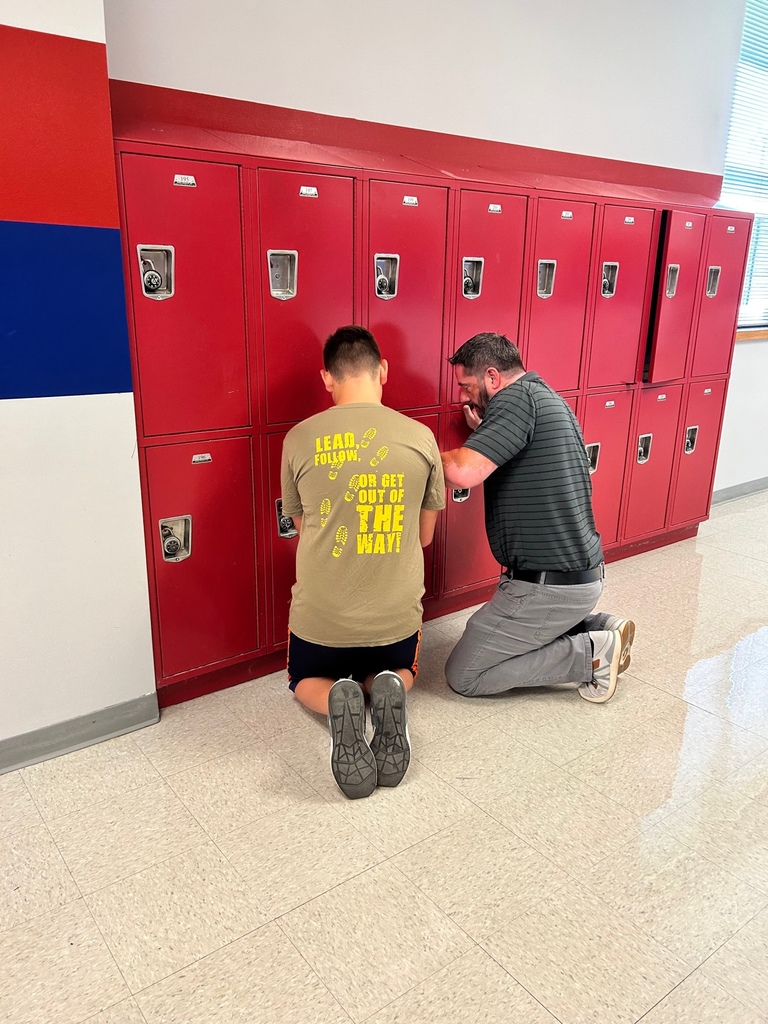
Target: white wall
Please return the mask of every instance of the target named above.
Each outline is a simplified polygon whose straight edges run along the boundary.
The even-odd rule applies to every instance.
[[[104,43],[105,39],[104,10],[102,0],[0,0],[0,24],[18,28]]]
[[[768,477],[768,341],[737,342],[734,355],[714,487],[715,491]]]
[[[0,479],[0,565],[2,569],[0,605],[0,741],[155,692],[133,402],[133,394],[110,394],[0,401]]]
[[[355,0],[291,0],[279,4],[244,0],[185,0],[182,4],[156,0],[105,0],[109,73],[114,78],[331,114],[601,157],[721,174],[745,0],[648,0],[612,3],[601,0],[392,0],[376,5]]]

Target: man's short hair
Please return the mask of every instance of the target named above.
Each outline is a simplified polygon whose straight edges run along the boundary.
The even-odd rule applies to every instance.
[[[373,335],[365,328],[355,325],[348,325],[338,329],[326,339],[323,351],[324,369],[340,382],[348,377],[360,376],[365,373],[375,376],[381,364],[381,353]]]
[[[452,365],[461,365],[471,376],[482,377],[489,367],[494,367],[502,373],[508,373],[524,370],[519,350],[506,336],[485,331],[474,336],[463,344],[447,361]]]

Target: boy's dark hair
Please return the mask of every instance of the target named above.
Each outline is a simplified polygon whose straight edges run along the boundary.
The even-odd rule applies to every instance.
[[[373,335],[365,328],[355,325],[348,325],[338,329],[326,339],[323,351],[323,359],[325,370],[331,374],[339,382],[350,376],[359,376],[366,372],[375,377],[381,363],[381,353]]]
[[[487,369],[492,366],[503,373],[509,373],[524,369],[518,348],[503,335],[485,332],[474,336],[463,344],[447,361],[452,365],[461,365],[472,376],[483,376]]]

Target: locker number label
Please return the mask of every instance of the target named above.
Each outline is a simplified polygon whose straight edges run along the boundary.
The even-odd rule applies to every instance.
[[[207,453],[197,454],[192,456],[192,464],[208,463],[212,462],[212,458],[211,454]]]
[[[177,186],[196,187],[196,180],[193,175],[177,174],[174,177],[174,185]]]

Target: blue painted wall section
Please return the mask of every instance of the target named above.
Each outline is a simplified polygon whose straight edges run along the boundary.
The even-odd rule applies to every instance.
[[[132,392],[120,235],[117,229],[83,227],[0,221],[0,398],[24,398]]]

